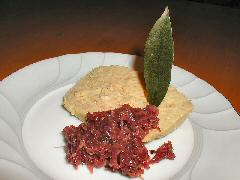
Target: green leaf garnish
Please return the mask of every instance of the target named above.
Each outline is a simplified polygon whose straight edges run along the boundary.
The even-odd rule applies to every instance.
[[[150,32],[145,45],[144,54],[144,76],[147,92],[148,90],[148,99],[150,104],[157,106],[159,106],[166,94],[170,83],[171,77],[171,70],[173,62],[174,54],[174,46],[173,41],[171,24],[170,20],[168,7],[166,7],[165,10],[161,16],[156,22]]]

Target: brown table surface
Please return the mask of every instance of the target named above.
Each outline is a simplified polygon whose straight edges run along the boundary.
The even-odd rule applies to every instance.
[[[143,56],[144,43],[151,27],[155,21],[161,14],[166,5],[170,7],[175,45],[175,60],[174,64],[187,70],[211,84],[226,97],[227,97],[238,112],[240,112],[240,10],[218,6],[182,1],[145,1],[141,0],[135,1],[108,1],[104,0],[95,2],[89,1],[85,1],[70,3],[69,1],[54,4],[44,5],[40,3],[35,6],[22,5],[22,8],[8,9],[0,11],[0,80],[21,68],[32,63],[48,58],[71,53],[76,53],[93,51],[110,52],[119,52],[139,55]]]

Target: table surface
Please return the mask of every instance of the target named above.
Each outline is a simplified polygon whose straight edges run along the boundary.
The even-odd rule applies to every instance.
[[[20,9],[8,9],[0,12],[0,81],[17,70],[37,61],[65,54],[94,51],[109,52],[117,52],[140,55],[143,55],[144,44],[149,31],[156,19],[160,16],[163,11],[165,6],[169,6],[171,15],[175,45],[175,57],[174,64],[187,70],[214,86],[220,92],[227,97],[237,111],[240,113],[240,10],[217,6],[197,3],[186,1],[145,1],[141,0],[135,1],[118,1],[116,2],[104,0],[99,2],[87,1],[82,1],[71,3],[67,2],[47,5],[27,6]]]

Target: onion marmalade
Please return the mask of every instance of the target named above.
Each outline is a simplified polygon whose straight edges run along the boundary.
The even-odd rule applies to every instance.
[[[158,162],[163,159],[174,159],[175,156],[173,152],[171,142],[166,143],[155,151],[151,150],[155,155],[151,160],[147,149],[142,141],[144,137],[148,134],[149,130],[158,128],[158,109],[152,105],[148,105],[144,108],[133,108],[126,104],[119,108],[112,110],[101,112],[87,113],[87,123],[83,123],[76,127],[71,125],[64,128],[63,132],[66,142],[66,160],[76,168],[81,164],[85,164],[92,173],[94,167],[105,167],[113,171],[117,171],[125,175],[132,177],[139,177],[144,173],[144,169],[149,168],[149,165]]]

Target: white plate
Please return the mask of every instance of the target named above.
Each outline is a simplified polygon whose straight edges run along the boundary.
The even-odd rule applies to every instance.
[[[67,163],[65,159],[63,138],[60,131],[67,125],[72,124],[78,125],[79,121],[69,115],[62,106],[62,98],[65,92],[81,77],[93,68],[102,65],[106,65],[117,64],[140,70],[143,66],[141,58],[131,55],[115,53],[111,53],[91,52],[92,53],[71,54],[44,60],[26,67],[14,73],[0,82],[0,179],[30,179],[105,179],[103,180],[112,179],[118,180],[127,178],[116,173],[109,172],[103,168],[99,169],[94,169],[94,174],[90,174],[86,167],[82,166],[77,170]],[[212,86],[188,72],[178,67],[174,66],[172,70],[172,79],[171,84],[175,86],[191,100],[195,108],[187,120],[175,131],[162,139],[147,144],[147,148],[155,148],[167,140],[172,140],[176,159],[172,161],[166,160],[152,166],[144,175],[144,180],[175,179],[179,179],[186,180],[191,179],[195,180],[206,179],[240,179],[239,165],[240,159],[240,118],[227,99],[218,92]]]

